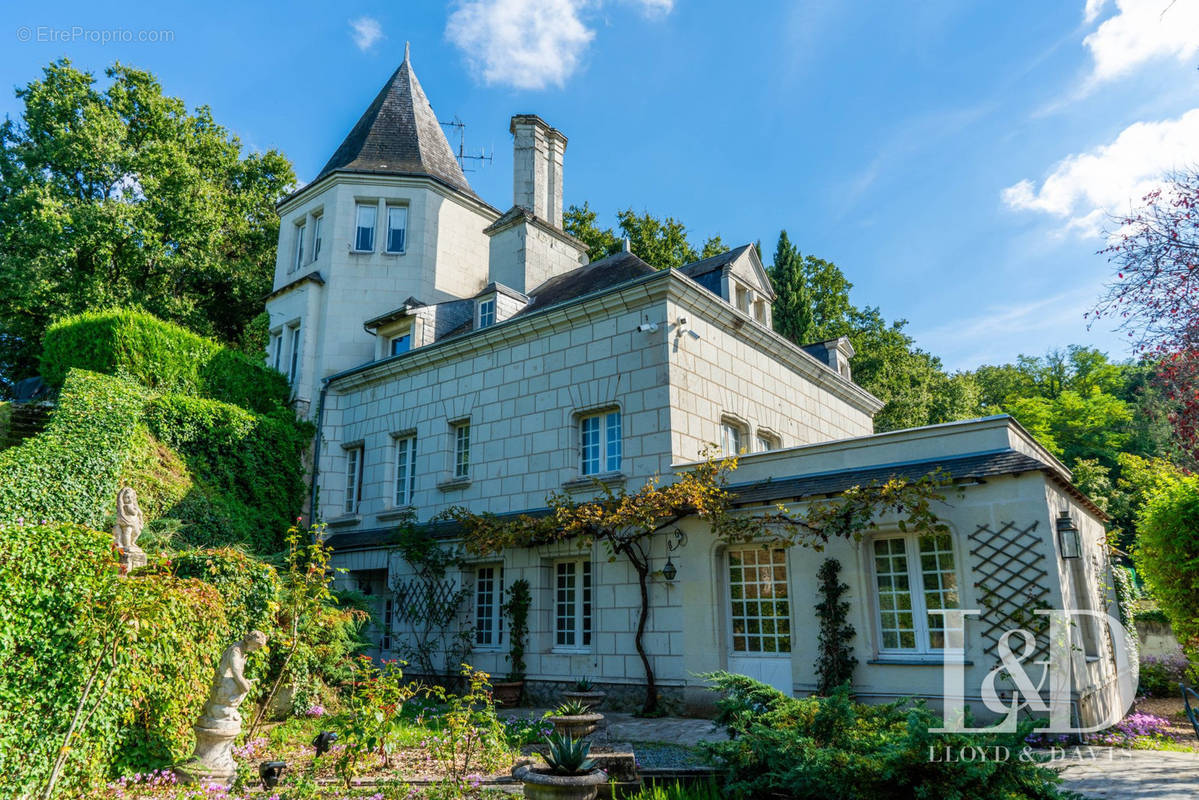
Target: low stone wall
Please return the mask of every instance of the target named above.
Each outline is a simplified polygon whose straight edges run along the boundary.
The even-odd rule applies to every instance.
[[[1136,628],[1140,642],[1140,656],[1143,658],[1147,656],[1170,656],[1177,655],[1180,651],[1180,645],[1173,632],[1170,623],[1154,620],[1137,619]]]
[[[637,712],[643,707],[645,699],[645,689],[644,685],[595,682],[594,686],[598,690],[606,693],[605,700],[598,710],[602,711]],[[540,708],[554,708],[563,702],[563,692],[574,690],[574,682],[537,680],[526,680],[524,688],[524,704]],[[671,715],[679,715],[684,709],[684,699],[682,687],[659,687],[658,689],[660,709]]]

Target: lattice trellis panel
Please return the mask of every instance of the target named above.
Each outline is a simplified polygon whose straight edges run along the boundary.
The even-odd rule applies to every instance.
[[[413,625],[430,622],[443,624],[455,616],[462,598],[457,584],[450,579],[434,582],[426,582],[418,579],[401,582],[395,589],[398,618],[404,622]]]
[[[1047,617],[1035,614],[1035,610],[1048,607],[1046,600],[1050,590],[1046,582],[1048,574],[1036,532],[1039,521],[1021,529],[1012,521],[995,530],[985,524],[978,527],[969,537],[973,571],[977,579],[974,584],[981,602],[981,616],[982,636],[989,642],[988,651],[997,654],[1000,637],[1009,630],[1022,628],[1039,635],[1047,624]],[[1037,656],[1046,654],[1048,643],[1045,636],[1037,635]]]

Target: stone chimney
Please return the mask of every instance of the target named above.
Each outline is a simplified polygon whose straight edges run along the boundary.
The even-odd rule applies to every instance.
[[[563,223],[563,165],[567,139],[538,116],[531,114],[520,114],[511,118],[510,131],[514,137],[514,205],[522,208],[560,230]]]

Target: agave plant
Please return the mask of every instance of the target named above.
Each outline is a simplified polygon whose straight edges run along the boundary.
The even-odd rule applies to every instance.
[[[575,682],[574,691],[579,692],[592,692],[594,685],[587,676],[583,676]]]
[[[557,707],[554,712],[556,716],[579,716],[591,713],[590,708],[587,704],[577,700],[570,700]]]
[[[577,775],[589,773],[596,768],[596,762],[589,758],[590,743],[582,739],[576,739],[559,733],[555,733],[546,738],[547,750],[541,754],[548,765],[552,773],[560,775]]]

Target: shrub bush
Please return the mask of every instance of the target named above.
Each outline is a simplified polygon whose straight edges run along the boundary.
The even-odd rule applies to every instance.
[[[828,697],[794,698],[744,676],[718,672],[707,676],[724,695],[718,703],[718,722],[728,729],[731,741],[704,744],[704,749],[726,779],[726,795],[735,798],[777,797],[879,800],[921,797],[955,797],[976,800],[1023,800],[1059,798],[1058,778],[1049,770],[1020,758],[1033,724],[1025,722],[1017,733],[984,735],[931,734],[928,729],[941,726],[941,720],[922,704],[857,705],[850,701],[844,685]],[[1011,758],[964,761],[956,756],[962,749],[992,748],[1007,747]],[[947,749],[954,754],[952,758],[936,758]]]
[[[146,407],[146,421],[151,432],[180,456],[194,478],[195,486],[168,514],[181,520],[180,540],[193,548],[241,543],[258,552],[276,552],[282,548],[284,534],[302,507],[304,496],[304,471],[301,459],[310,438],[310,425],[296,422],[287,410],[273,415],[255,414],[230,404],[178,394],[168,394],[153,398]]]
[[[1199,558],[1199,475],[1162,482],[1143,507],[1138,519],[1137,545],[1133,555],[1139,571],[1146,580],[1159,607],[1169,619],[1180,642],[1188,649],[1199,647],[1199,572],[1193,567]]]
[[[1188,661],[1181,651],[1175,654],[1166,656],[1143,655],[1140,662],[1138,694],[1150,697],[1177,697],[1179,690],[1179,684],[1184,681],[1189,665]]]
[[[0,523],[0,698],[0,797],[19,797],[39,790],[44,784],[90,675],[99,675],[85,706],[84,721],[71,745],[60,785],[60,796],[80,796],[82,787],[128,771],[143,771],[167,765],[188,755],[192,726],[207,695],[215,663],[231,639],[224,602],[216,589],[205,582],[152,572],[121,579],[109,534],[70,524],[24,525]],[[109,653],[105,643],[120,643]]]
[[[115,495],[120,479],[138,446],[145,442],[139,436],[146,397],[144,390],[125,379],[73,369],[66,377],[57,406],[44,432],[0,453],[0,520],[49,520],[73,522],[98,527],[115,506]]]
[[[180,578],[195,578],[213,586],[221,595],[227,610],[227,621],[232,638],[238,638],[255,629],[268,630],[273,629],[275,617],[278,612],[281,587],[279,578],[274,568],[235,549],[223,548],[211,550],[194,550],[177,553],[161,569]]]
[[[42,377],[53,386],[62,386],[70,369],[82,369],[109,375],[124,375],[151,389],[167,392],[180,392],[219,400],[263,412],[286,405],[290,392],[285,376],[250,357],[232,350],[144,312],[133,310],[111,310],[84,313],[63,320],[51,326],[44,337],[41,367]]]

